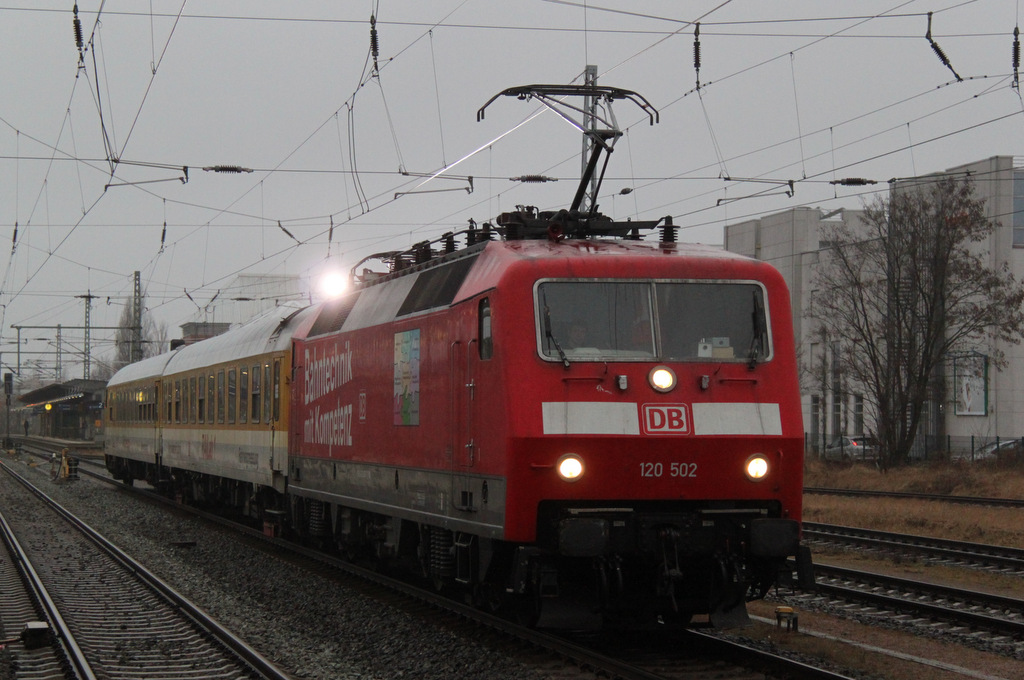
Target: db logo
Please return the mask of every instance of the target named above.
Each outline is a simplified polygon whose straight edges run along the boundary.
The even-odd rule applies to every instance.
[[[687,406],[683,404],[646,404],[642,406],[643,416],[643,427],[645,434],[690,434],[690,421]]]

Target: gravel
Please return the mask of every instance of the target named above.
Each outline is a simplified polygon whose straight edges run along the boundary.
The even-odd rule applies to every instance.
[[[462,632],[441,627],[428,619],[381,602],[310,573],[245,545],[219,529],[134,499],[112,487],[88,479],[54,484],[43,469],[36,468],[30,478],[57,500],[244,639],[259,652],[295,678],[350,680],[409,678],[421,679],[462,677],[513,678],[542,678],[548,676]],[[14,483],[7,475],[0,475],[0,485]]]

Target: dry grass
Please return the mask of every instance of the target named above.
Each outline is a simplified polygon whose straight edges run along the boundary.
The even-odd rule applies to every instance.
[[[1024,509],[987,507],[926,501],[859,498],[806,494],[804,498],[804,520],[870,528],[881,530],[1024,548]],[[927,466],[892,470],[884,474],[865,466],[834,467],[810,461],[805,472],[805,486],[1024,499],[1024,469],[978,465],[970,466]]]
[[[946,463],[898,468],[883,473],[868,465],[829,465],[816,461],[808,461],[805,467],[805,487],[818,487],[975,496],[1024,499],[1024,467],[987,464],[954,464]]]

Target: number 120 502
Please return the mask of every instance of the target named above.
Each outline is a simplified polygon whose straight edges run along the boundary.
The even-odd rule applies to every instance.
[[[659,478],[665,476],[681,478],[692,477],[697,477],[697,463],[678,463],[674,462],[667,465],[660,462],[641,462],[641,477],[652,477]]]

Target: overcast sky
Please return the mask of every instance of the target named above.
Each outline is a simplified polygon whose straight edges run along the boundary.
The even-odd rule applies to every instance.
[[[0,287],[4,371],[15,363],[15,325],[24,327],[23,357],[51,365],[55,338],[61,323],[66,379],[80,376],[85,297],[91,294],[93,364],[112,358],[111,332],[132,292],[132,272],[140,270],[148,311],[176,337],[183,322],[224,318],[237,274],[295,275],[312,291],[330,269],[348,270],[367,254],[409,246],[526,204],[552,210],[569,206],[581,165],[581,134],[535,101],[500,98],[477,120],[477,110],[502,89],[533,83],[581,83],[586,64],[596,65],[599,84],[637,91],[659,112],[658,125],[628,100],[614,103],[614,114],[624,134],[615,147],[600,198],[601,211],[618,218],[655,219],[672,214],[682,240],[721,244],[724,224],[798,207],[857,208],[883,190],[888,179],[942,170],[992,155],[1024,155],[1024,104],[1014,82],[1013,45],[1021,1],[691,2],[432,1],[318,2],[83,0],[77,4],[83,47],[76,45],[72,0],[0,0],[0,243],[11,243]],[[880,181],[868,187],[839,187],[829,182],[851,176]],[[545,184],[520,184],[509,180],[528,173],[559,179]],[[694,69],[695,24],[699,22],[701,64]],[[376,19],[378,55],[371,55],[371,15]],[[204,172],[212,166],[236,166],[252,172]]]

